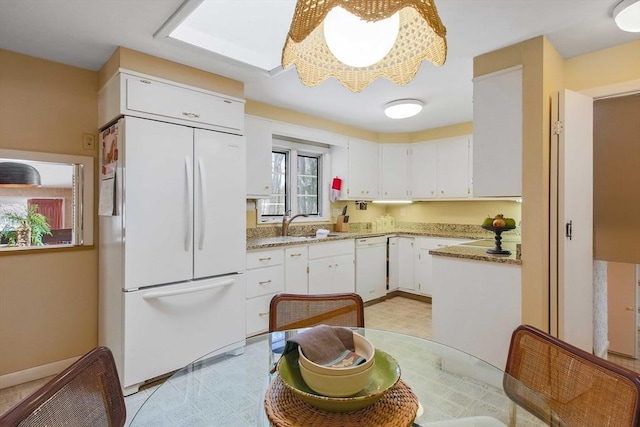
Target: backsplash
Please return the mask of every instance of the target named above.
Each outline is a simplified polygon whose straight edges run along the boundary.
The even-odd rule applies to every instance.
[[[426,223],[410,222],[398,222],[393,230],[383,230],[388,233],[401,232],[432,234],[448,234],[477,235],[481,238],[493,238],[494,234],[490,231],[484,230],[481,226],[473,224]],[[265,238],[280,236],[282,228],[280,224],[271,226],[264,226],[253,228],[248,228],[246,235],[247,239]],[[294,225],[289,226],[289,235],[295,236],[308,235],[314,235],[318,229],[324,228],[334,232],[335,224]],[[372,232],[372,222],[355,222],[349,224],[349,232],[356,233],[363,233]],[[514,237],[520,238],[520,227],[503,233],[503,238]]]

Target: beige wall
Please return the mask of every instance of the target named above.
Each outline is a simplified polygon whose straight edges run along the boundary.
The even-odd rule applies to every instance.
[[[99,72],[99,87],[101,87],[121,68],[146,74],[220,93],[240,98],[244,98],[244,84],[241,82],[167,60],[122,47],[118,47]]]
[[[0,375],[18,371],[82,355],[97,344],[97,249],[90,247],[79,250],[57,250],[52,252],[0,253]],[[83,150],[82,135],[86,133],[96,134],[98,73],[18,54],[0,49],[0,148],[77,155],[96,156],[96,152]]]
[[[594,194],[594,243],[596,259],[636,264],[640,264],[640,94],[605,99],[594,102]]]

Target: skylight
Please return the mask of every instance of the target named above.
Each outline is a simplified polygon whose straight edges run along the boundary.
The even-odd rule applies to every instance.
[[[280,67],[282,50],[293,14],[295,4],[295,0],[189,0],[181,8],[163,27],[156,36],[167,37],[181,41],[266,71],[271,71]]]

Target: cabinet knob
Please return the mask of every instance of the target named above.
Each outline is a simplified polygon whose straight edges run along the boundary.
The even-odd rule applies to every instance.
[[[270,186],[265,186],[264,189],[266,190],[270,189]]]
[[[265,311],[267,312],[260,312],[258,313],[260,317],[261,316],[267,316],[269,315],[269,311]]]
[[[294,254],[290,254],[291,257],[298,257],[302,255],[301,253],[298,253]]]
[[[191,112],[187,112],[183,111],[182,114],[183,115],[187,117],[195,118],[199,118],[200,116],[200,114],[195,113]]]
[[[267,281],[259,281],[258,283],[261,285],[269,284],[273,281],[269,280],[265,280]]]
[[[445,191],[441,190],[441,194],[444,194],[444,192]]]
[[[259,261],[267,261],[271,260],[271,257],[262,257],[264,258],[259,258]]]

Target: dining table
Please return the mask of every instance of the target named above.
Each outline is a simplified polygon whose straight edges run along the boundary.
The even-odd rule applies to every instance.
[[[171,375],[144,402],[131,421],[130,427],[187,426],[191,427],[204,426],[340,426],[354,425],[369,426],[402,424],[415,427],[458,427],[542,426],[548,425],[522,408],[512,403],[503,388],[504,381],[518,381],[507,376],[501,369],[462,351],[424,338],[388,331],[365,328],[353,328],[354,332],[364,336],[379,350],[385,352],[395,360],[400,371],[400,380],[393,388],[397,394],[386,399],[382,398],[371,406],[345,413],[326,412],[298,400],[295,395],[285,395],[286,388],[278,387],[279,376],[277,365],[287,340],[305,329],[266,333],[251,337],[235,345],[214,351],[189,364]],[[398,424],[394,421],[374,421],[382,410],[394,420],[394,411],[407,411],[411,411],[408,418],[398,413]],[[402,400],[415,406],[402,406]],[[408,395],[414,402],[405,401]],[[340,417],[347,417],[347,421],[340,421]],[[274,418],[273,412],[281,412]],[[405,393],[400,399],[398,393]]]

